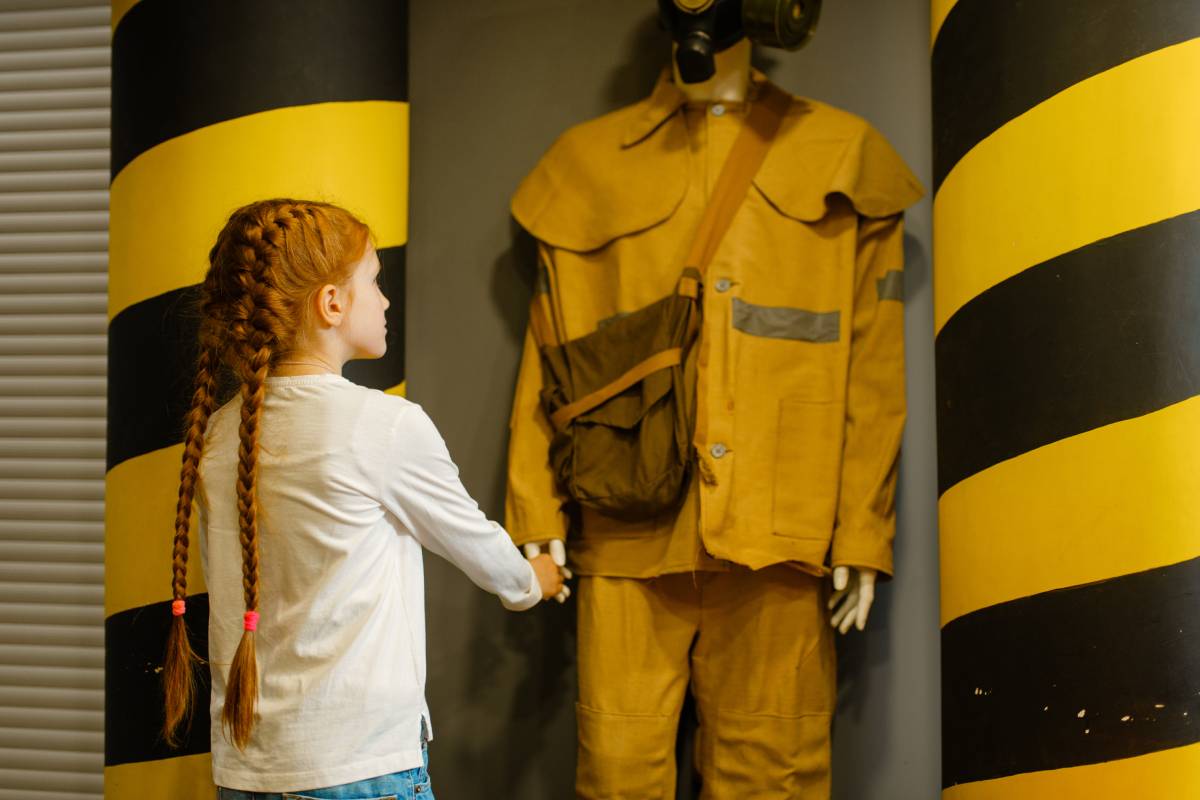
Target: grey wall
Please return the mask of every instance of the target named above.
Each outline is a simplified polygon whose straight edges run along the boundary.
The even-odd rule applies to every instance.
[[[506,205],[513,189],[557,135],[568,126],[644,97],[669,55],[669,43],[654,24],[654,0],[460,0],[454,3],[414,0],[411,13],[412,162],[407,335],[410,397],[428,410],[445,436],[468,488],[493,518],[502,519],[507,422],[533,272],[532,245],[510,221]],[[913,800],[938,797],[940,764],[930,206],[928,199],[907,214],[907,316],[909,417],[901,476],[896,580],[882,588],[868,631],[840,641],[840,710],[835,726],[835,796],[845,800]],[[473,588],[461,574],[435,557],[427,558],[430,694],[436,734],[431,767],[439,800],[470,800],[486,797],[534,800],[571,798],[574,761],[574,607],[547,605],[523,615],[505,614],[495,599]],[[817,38],[802,52],[761,51],[757,60],[782,87],[860,113],[883,131],[929,187],[930,159],[928,0],[843,0],[826,4]]]

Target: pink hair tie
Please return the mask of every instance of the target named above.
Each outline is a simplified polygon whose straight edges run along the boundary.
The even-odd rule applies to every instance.
[[[172,602],[172,612],[173,616],[180,616],[184,615],[186,607],[185,601],[181,599],[177,599]]]
[[[246,611],[244,617],[244,627],[246,631],[256,631],[258,622],[260,616],[258,612],[252,611]]]

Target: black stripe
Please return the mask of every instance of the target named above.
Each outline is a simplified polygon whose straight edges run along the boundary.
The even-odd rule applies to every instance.
[[[1082,432],[1155,411],[1200,394],[1200,259],[1200,212],[1194,212],[1105,239],[1033,267],[982,293],[957,312],[940,331],[935,346],[938,413],[939,493],[997,463]]]
[[[944,786],[1040,770],[1058,769],[1130,757],[1200,742],[1200,566],[1200,558],[1183,563],[1087,585],[1031,596],[981,610],[948,623],[942,632]],[[1155,531],[1129,531],[1130,536],[1154,536]]]
[[[153,146],[206,125],[272,109],[327,102],[407,99],[407,2],[403,0],[359,0],[350,7],[338,2],[292,2],[288,0],[206,0],[202,3],[173,0],[142,0],[123,17],[114,34],[112,56],[112,136],[111,175],[116,176],[130,161]]]
[[[172,620],[171,605],[169,600],[111,615],[106,621],[105,766],[203,753],[210,751],[209,674],[205,666],[197,670],[198,686],[193,718],[179,749],[169,749],[160,738],[163,721],[163,699],[160,670],[163,663],[167,637]],[[186,616],[193,648],[201,658],[207,660],[208,646],[208,594],[199,594],[188,598]],[[164,586],[170,577],[167,570],[164,574]]]
[[[1200,4],[1193,0],[1029,0],[999,3],[993,0],[958,0],[939,32],[932,58],[934,156],[935,193],[951,169],[978,143],[1009,121],[1066,88],[1134,58],[1200,36]]]
[[[141,301],[119,313],[109,326],[108,416],[107,469],[111,469],[123,461],[182,441],[184,423],[193,388],[198,322],[198,284]],[[386,313],[388,325],[388,351],[381,360],[349,362],[342,373],[352,381],[372,388],[385,389],[404,381],[405,357],[404,335],[405,247],[379,249],[383,272],[382,283],[391,303]],[[237,384],[227,379],[221,392],[221,400],[230,398]]]

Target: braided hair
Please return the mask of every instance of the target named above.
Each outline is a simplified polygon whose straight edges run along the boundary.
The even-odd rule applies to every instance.
[[[199,337],[194,389],[186,421],[172,560],[172,618],[162,675],[165,703],[163,737],[171,747],[179,744],[181,726],[190,719],[195,698],[195,670],[200,660],[191,646],[184,621],[191,514],[208,421],[216,409],[220,371],[225,368],[240,381],[241,407],[236,489],[240,541],[243,555],[244,629],[229,670],[221,725],[237,748],[244,750],[254,726],[258,673],[255,651],[259,596],[258,508],[256,490],[260,428],[267,375],[280,359],[303,343],[300,338],[312,322],[312,298],[324,285],[344,283],[368,245],[369,229],[349,212],[332,204],[284,199],[254,202],[233,212],[208,255],[210,265],[201,288]]]

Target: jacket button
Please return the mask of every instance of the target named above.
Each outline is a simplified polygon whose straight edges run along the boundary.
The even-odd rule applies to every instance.
[[[712,114],[719,117],[725,114],[726,109],[722,104],[718,103],[713,105],[711,109]]]
[[[715,443],[710,449],[711,455],[718,460],[728,453],[726,446],[721,443]]]
[[[715,282],[714,287],[717,292],[723,293],[728,291],[732,286],[732,282],[726,278],[720,278]]]

